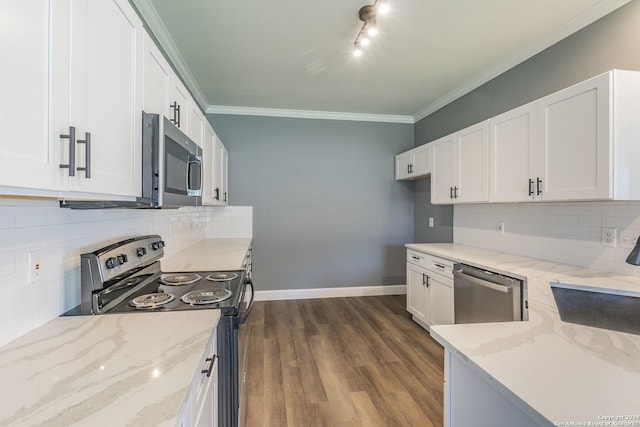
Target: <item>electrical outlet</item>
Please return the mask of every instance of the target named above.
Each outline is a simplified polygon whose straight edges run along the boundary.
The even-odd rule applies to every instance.
[[[635,245],[638,236],[638,232],[625,231],[620,233],[619,242],[619,247],[621,248],[628,249],[632,249]]]
[[[504,221],[499,221],[497,224],[497,231],[498,231],[503,234],[505,233],[505,225]]]
[[[612,247],[616,247],[617,245],[617,228],[615,228],[603,227],[601,241],[603,246]]]
[[[36,282],[40,280],[42,276],[42,251],[36,251],[34,252],[30,252],[27,254],[28,276],[28,283],[31,284]]]
[[[434,227],[434,219],[433,217],[429,217],[428,222],[428,226],[430,227]]]

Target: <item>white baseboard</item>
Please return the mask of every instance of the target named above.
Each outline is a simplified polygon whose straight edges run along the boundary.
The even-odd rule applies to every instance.
[[[299,299],[330,298],[339,297],[371,296],[392,295],[400,295],[406,293],[406,285],[390,285],[388,286],[373,286],[351,287],[327,288],[303,289],[256,291],[255,300],[260,301],[286,300]]]

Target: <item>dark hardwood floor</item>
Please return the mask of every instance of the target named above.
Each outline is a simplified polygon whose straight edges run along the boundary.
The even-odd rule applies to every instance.
[[[247,382],[246,427],[267,426],[443,426],[443,350],[426,331],[412,321],[405,309],[405,295],[390,296],[256,302],[248,319],[249,347]]]

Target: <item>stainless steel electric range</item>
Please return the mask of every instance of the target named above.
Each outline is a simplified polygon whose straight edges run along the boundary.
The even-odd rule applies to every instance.
[[[240,330],[251,310],[254,298],[250,258],[247,258],[242,271],[161,272],[160,260],[164,254],[164,242],[159,235],[148,235],[127,239],[81,255],[81,304],[64,315],[98,315],[114,313],[143,313],[182,310],[220,309],[222,314],[217,330],[218,368],[218,409],[219,413],[218,424],[222,426],[236,427],[238,423],[240,399],[240,388],[246,373],[245,363],[246,339],[239,344]]]

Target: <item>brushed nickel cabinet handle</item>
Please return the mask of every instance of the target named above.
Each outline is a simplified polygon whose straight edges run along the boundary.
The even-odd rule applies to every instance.
[[[76,140],[75,131],[75,127],[71,126],[69,128],[69,134],[66,135],[62,134],[59,137],[62,139],[69,139],[69,151],[68,149],[69,157],[69,164],[60,164],[59,167],[63,169],[69,169],[69,176],[75,176],[76,167],[75,164],[75,150]]]

